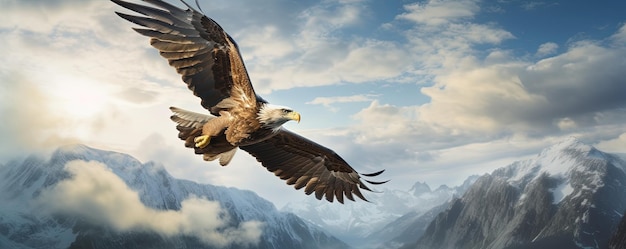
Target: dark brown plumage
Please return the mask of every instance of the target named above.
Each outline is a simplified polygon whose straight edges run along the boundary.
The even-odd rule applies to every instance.
[[[201,105],[210,112],[212,116],[187,111],[174,107],[170,108],[174,114],[171,118],[176,123],[180,139],[185,140],[185,147],[194,148],[196,154],[202,154],[205,160],[210,161],[218,159],[221,165],[228,165],[238,147],[251,154],[267,169],[297,189],[303,188],[307,195],[314,193],[317,199],[325,198],[332,203],[334,199],[343,204],[344,197],[354,201],[354,195],[366,201],[360,189],[371,191],[361,180],[361,176],[372,177],[379,175],[382,171],[371,174],[359,174],[335,152],[327,148],[283,128],[282,124],[290,120],[300,120],[300,114],[287,108],[272,106],[255,94],[238,48],[234,40],[214,21],[183,2],[189,8],[185,10],[159,0],[142,0],[156,7],[145,6],[119,0],[111,0],[116,4],[145,16],[136,16],[116,12],[119,16],[145,28],[134,28],[138,33],[150,37],[150,42],[180,75],[190,90],[201,99]],[[381,184],[385,182],[364,181],[373,184]]]

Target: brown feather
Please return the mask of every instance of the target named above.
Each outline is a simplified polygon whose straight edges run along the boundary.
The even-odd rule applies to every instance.
[[[331,202],[335,199],[342,204],[345,198],[354,201],[354,196],[367,200],[360,191],[361,188],[368,190],[369,189],[361,180],[358,173],[333,151],[283,128],[272,137],[258,143],[239,147],[255,157],[263,166],[290,185],[294,185],[295,190],[304,188],[305,195],[315,193],[315,197],[319,199],[324,198]]]
[[[134,29],[140,34],[151,37],[151,45],[157,49],[163,57],[169,60],[172,65],[195,95],[201,98],[201,104],[214,115],[219,116],[219,109],[212,108],[225,99],[232,97],[234,87],[241,91],[235,101],[245,102],[235,107],[253,106],[248,110],[240,111],[255,114],[260,105],[249,79],[246,69],[237,46],[233,39],[214,21],[194,9],[183,10],[177,7],[159,0],[146,1],[156,7],[151,7],[130,3],[120,0],[113,0],[114,3],[143,15],[138,16],[121,13],[116,13],[121,17],[129,21],[144,27]],[[250,117],[242,115],[244,119]],[[201,54],[206,56],[195,57]]]

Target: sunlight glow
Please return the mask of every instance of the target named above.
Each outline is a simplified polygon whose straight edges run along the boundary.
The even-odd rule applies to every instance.
[[[71,118],[81,119],[94,117],[105,108],[110,98],[110,91],[103,86],[103,84],[99,84],[88,79],[76,79],[58,78],[50,82],[51,89],[51,93],[55,100],[55,102],[50,108],[68,115]]]

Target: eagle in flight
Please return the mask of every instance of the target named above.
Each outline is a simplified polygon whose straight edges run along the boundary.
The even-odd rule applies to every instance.
[[[270,104],[255,93],[238,48],[234,40],[214,21],[181,0],[189,8],[184,10],[160,0],[142,0],[154,6],[146,6],[119,0],[111,0],[116,4],[143,15],[138,16],[115,12],[121,17],[142,27],[133,29],[142,35],[150,37],[150,44],[160,52],[178,72],[191,91],[201,99],[201,104],[211,115],[200,114],[173,107],[171,119],[176,122],[179,138],[185,141],[185,146],[194,149],[195,153],[203,155],[204,160],[210,161],[217,160],[223,167],[230,162],[239,147],[252,155],[268,170],[297,189],[303,188],[307,195],[314,193],[320,201],[323,197],[331,203],[335,199],[342,204],[345,198],[354,201],[354,195],[367,201],[359,189],[373,191],[362,182],[362,177],[375,177],[385,170],[369,174],[359,174],[349,164],[333,151],[282,127],[289,120],[300,121],[300,114],[292,109]],[[385,182],[363,180],[371,184],[381,184]]]

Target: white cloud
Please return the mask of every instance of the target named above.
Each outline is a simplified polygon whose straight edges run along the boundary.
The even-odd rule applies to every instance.
[[[623,44],[626,44],[626,25],[622,25],[616,33],[610,37],[610,39],[617,47],[623,46]]]
[[[328,108],[332,111],[336,111],[339,109],[332,104],[339,103],[364,102],[371,101],[377,95],[366,94],[359,94],[361,95],[344,96],[322,97],[317,97],[310,101],[305,104],[320,104]]]
[[[623,44],[586,41],[580,41],[569,46],[565,52],[537,61],[515,57],[513,53],[495,49],[483,59],[471,47],[477,43],[470,43],[460,53],[450,52],[443,46],[430,58],[434,85],[422,87],[422,93],[430,98],[430,102],[422,105],[397,106],[373,101],[371,105],[354,116],[360,123],[355,127],[351,127],[331,144],[339,148],[350,148],[345,155],[357,154],[355,164],[376,165],[389,168],[387,175],[394,179],[404,179],[408,175],[435,182],[445,182],[452,170],[464,176],[471,173],[485,173],[531,154],[568,136],[575,136],[590,144],[606,140],[599,145],[615,150],[622,142],[621,136],[626,130],[623,125],[626,100],[622,96],[626,89],[621,79],[626,78],[625,72],[621,69],[625,67],[626,48]],[[425,50],[437,42],[415,43],[419,51]],[[609,41],[618,36],[619,30]],[[342,143],[356,144],[351,147]]]
[[[342,30],[361,25],[370,11],[364,1],[321,1],[295,14],[295,18],[285,17],[288,21],[283,20],[279,22],[292,24],[288,29],[280,28],[280,24],[270,22],[245,32],[239,32],[235,37],[243,49],[242,53],[245,59],[257,92],[264,94],[273,91],[301,87],[325,86],[340,83],[358,83],[392,79],[398,77],[411,66],[411,58],[401,45],[390,41],[371,39],[365,39],[359,36],[346,37]]]
[[[561,118],[563,119],[558,119],[555,121],[558,128],[562,130],[570,130],[578,127],[575,121],[570,118]]]
[[[406,12],[395,16],[399,21],[408,19],[414,21],[413,26],[404,32],[407,42],[404,52],[411,54],[409,62],[413,68],[419,68],[431,75],[439,75],[442,68],[465,67],[464,63],[473,63],[474,58],[479,52],[476,46],[483,45],[497,45],[507,40],[515,38],[512,34],[493,23],[477,23],[472,21],[480,9],[476,1],[440,1],[434,0],[405,6]]]
[[[370,106],[362,110],[358,113],[354,115],[354,118],[360,121],[361,127],[359,127],[361,132],[357,138],[356,142],[374,144],[397,143],[405,143],[413,140],[415,135],[421,133],[417,127],[418,123],[414,122],[417,114],[415,108],[411,107],[399,107],[387,104],[381,104],[376,100],[371,102]]]
[[[258,243],[261,234],[262,223],[255,221],[242,222],[238,227],[229,227],[229,218],[226,211],[222,209],[219,203],[195,197],[182,201],[180,210],[157,210],[146,206],[141,202],[138,193],[129,188],[124,182],[102,163],[92,161],[88,162],[78,160],[66,163],[65,170],[72,175],[70,179],[65,180],[43,191],[37,201],[42,209],[49,212],[79,217],[96,225],[104,225],[122,232],[137,231],[144,231],[153,232],[166,236],[193,236],[207,244],[219,247],[234,245],[245,245]]]
[[[479,7],[475,1],[469,0],[458,1],[438,0],[430,0],[423,3],[416,3],[405,5],[404,7],[407,12],[398,16],[399,19],[404,19],[427,25],[440,25],[473,17],[479,9]]]
[[[623,133],[617,137],[610,139],[601,141],[596,144],[597,145],[594,146],[603,151],[609,152],[622,153],[626,153],[626,132],[624,133]]]
[[[551,6],[557,5],[559,4],[554,2],[536,1],[528,1],[522,3],[521,6],[523,9],[528,11]]]
[[[302,37],[300,45],[304,48],[308,48],[307,44],[314,44],[314,46],[319,45],[311,42],[316,42],[320,39],[325,39],[332,35],[332,33],[343,27],[350,26],[356,24],[361,20],[363,12],[363,5],[357,1],[345,1],[333,2],[323,1],[318,4],[311,7],[301,12],[298,18],[304,21],[304,23],[300,30],[300,34]]]
[[[278,27],[271,25],[253,30],[241,35],[241,39],[237,41],[239,45],[242,49],[249,49],[251,52],[242,55],[247,62],[258,63],[267,63],[268,59],[271,63],[272,58],[279,58],[288,56],[295,52],[295,46],[289,37],[285,37],[285,34],[280,31]]]
[[[626,92],[626,87],[621,80],[626,76],[622,68],[626,65],[622,59],[626,54],[626,47],[606,47],[594,42],[582,41],[569,47],[566,52],[535,62],[528,62],[502,53],[497,60],[482,61],[477,58],[469,56],[457,58],[455,64],[446,64],[436,72],[433,86],[422,87],[422,93],[431,98],[430,103],[419,107],[419,122],[446,129],[452,134],[459,132],[481,136],[488,134],[499,136],[512,133],[547,134],[558,129],[591,127],[601,124],[594,117],[599,113],[615,111],[626,105],[626,100],[620,96],[622,92]]]
[[[115,4],[108,1],[31,1],[25,2],[17,1],[0,10],[4,31],[0,33],[0,46],[5,47],[4,56],[0,57],[0,86],[3,97],[0,101],[0,109],[11,120],[0,127],[0,136],[15,138],[1,143],[3,154],[15,153],[19,148],[36,149],[54,147],[69,143],[81,143],[104,146],[108,148],[133,147],[138,139],[160,129],[174,130],[168,119],[168,105],[197,106],[199,100],[191,95],[175,72],[155,50],[149,47],[148,39],[131,30],[127,22],[113,14]],[[156,117],[163,117],[162,121],[155,122]]]
[[[548,42],[540,45],[536,53],[536,56],[541,57],[554,54],[557,50],[559,46],[558,45],[558,44],[552,42]]]

